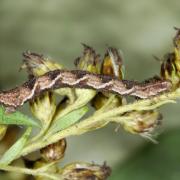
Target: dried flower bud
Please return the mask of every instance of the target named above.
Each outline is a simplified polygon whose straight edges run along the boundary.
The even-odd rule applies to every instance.
[[[75,60],[75,64],[77,68],[81,70],[85,70],[93,73],[99,73],[99,68],[100,56],[98,54],[97,55],[95,51],[92,47],[86,46],[88,45],[83,44],[84,48],[84,51],[83,56],[79,57]]]
[[[131,133],[136,134],[141,134],[146,133],[150,134],[160,123],[161,118],[162,120],[162,115],[157,111],[154,110],[150,111],[143,111],[137,112],[139,111],[130,112],[129,115],[131,118],[131,120],[125,120],[121,122],[122,125],[125,130]],[[126,115],[128,115],[127,113]]]
[[[177,89],[175,88],[179,87],[180,79],[180,29],[176,28],[177,32],[173,40],[174,46],[174,52],[170,53],[169,53],[166,55],[164,60],[161,66],[161,75],[163,78],[171,81],[174,89]]]
[[[6,133],[7,129],[8,126],[6,125],[2,125],[1,123],[0,128],[0,140],[2,140]]]
[[[64,139],[62,139],[57,142],[49,145],[45,147],[40,150],[41,154],[41,155],[43,158],[44,159],[48,162],[50,162],[57,161],[63,158],[64,156],[64,155],[66,148],[66,140]]]
[[[161,66],[161,77],[162,77],[167,80],[170,80],[171,81],[174,88],[176,88],[179,83],[179,79],[180,81],[179,77],[175,62],[176,61],[175,56],[175,54],[174,53],[170,53],[165,56],[165,60],[163,62]]]
[[[110,167],[106,166],[106,164],[102,165],[103,166],[88,163],[84,163],[78,162],[80,163],[76,162],[78,163],[73,163],[68,165],[63,168],[61,172],[60,172],[63,178],[67,180],[91,180],[89,179],[98,180],[103,180],[107,179],[108,175],[109,177],[111,173],[111,171]]]
[[[117,49],[115,48],[109,47],[104,57],[101,69],[101,73],[105,75],[109,75],[118,77],[119,79],[123,79],[123,73],[122,69],[123,65],[122,58],[119,53]]]
[[[34,116],[42,122],[42,125],[45,125],[45,123],[50,123],[53,117],[56,110],[56,107],[55,100],[52,93],[51,92],[47,92],[41,95],[41,96],[36,98],[35,100],[30,103],[31,112],[32,112]]]
[[[45,74],[47,72],[58,69],[61,69],[62,67],[61,65],[55,62],[51,61],[47,58],[43,57],[43,55],[40,55],[36,53],[33,53],[29,51],[23,53],[24,60],[22,61],[24,62],[21,68],[26,68],[29,75],[38,76]]]

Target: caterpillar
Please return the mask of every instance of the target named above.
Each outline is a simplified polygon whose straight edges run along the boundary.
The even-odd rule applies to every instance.
[[[21,106],[26,102],[31,100],[44,92],[64,87],[76,88],[93,89],[97,91],[105,91],[118,94],[119,95],[129,95],[144,99],[144,98],[148,98],[159,94],[170,89],[172,85],[170,81],[159,79],[150,80],[143,83],[139,83],[134,81],[126,80],[119,80],[118,78],[106,75],[96,74],[85,71],[79,70],[60,70],[56,70],[50,71],[43,75],[42,76],[30,78],[27,82],[13,89],[5,91],[0,92],[0,103],[7,108],[15,109]]]

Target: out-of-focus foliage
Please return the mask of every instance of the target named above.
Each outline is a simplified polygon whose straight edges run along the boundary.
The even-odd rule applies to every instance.
[[[179,138],[180,136],[180,130],[179,128],[170,131],[165,134],[161,135],[158,139],[160,143],[157,145],[147,144],[138,151],[134,152],[134,153],[125,163],[121,164],[115,168],[111,178],[108,179],[113,180],[117,180],[121,179],[130,180],[137,180],[141,179],[152,180],[157,180],[161,179],[168,180],[179,180],[180,175],[179,168],[180,152],[179,154],[180,144]]]

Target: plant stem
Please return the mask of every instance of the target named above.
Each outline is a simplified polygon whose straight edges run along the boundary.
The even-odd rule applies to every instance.
[[[87,128],[92,126],[92,124],[105,120],[111,117],[111,118],[130,111],[137,110],[135,111],[147,110],[151,110],[160,106],[167,103],[174,103],[175,101],[171,99],[174,99],[180,97],[180,89],[177,89],[176,91],[160,95],[161,96],[154,97],[150,99],[143,100],[139,100],[133,103],[129,104],[116,108],[113,109],[106,112],[96,114],[96,113],[92,116],[72,126],[57,133],[56,133],[47,139],[35,142],[34,143],[29,145],[24,148],[20,155],[19,155],[15,158],[26,155],[41,148],[58,141],[60,139],[68,137],[72,135],[78,135],[88,131]]]
[[[63,180],[63,178],[58,175],[50,173],[42,172],[37,169],[31,169],[19,167],[7,166],[0,166],[1,171],[2,170],[14,172],[18,173],[22,173],[31,175],[36,176],[43,176],[49,178],[53,180]]]

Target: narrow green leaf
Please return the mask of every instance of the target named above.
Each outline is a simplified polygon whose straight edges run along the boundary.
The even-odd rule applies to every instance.
[[[40,125],[35,121],[29,117],[25,115],[20,112],[16,111],[17,112],[11,113],[9,114],[5,113],[5,109],[4,108],[0,106],[0,124],[7,124],[5,125],[11,124],[20,125],[33,126],[40,127]]]
[[[15,158],[22,150],[26,143],[28,139],[32,129],[32,127],[29,127],[26,131],[22,136],[22,137],[17,140],[5,153],[0,160],[0,164],[3,165],[7,165],[11,163]]]
[[[66,128],[67,128],[72,125],[78,121],[87,113],[88,109],[88,107],[87,106],[83,106],[83,107],[73,111],[67,114],[59,119],[56,120],[52,126],[49,131],[50,134],[55,133]]]

